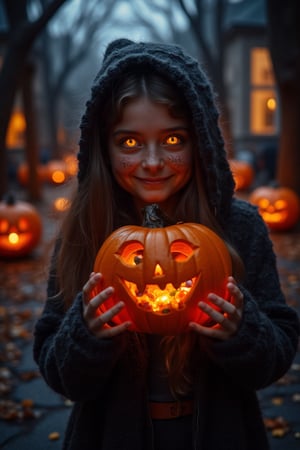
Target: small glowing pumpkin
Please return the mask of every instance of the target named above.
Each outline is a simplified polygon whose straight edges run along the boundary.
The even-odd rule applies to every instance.
[[[126,307],[112,320],[116,325],[128,320],[133,322],[132,330],[150,333],[173,335],[186,331],[189,321],[195,321],[202,324],[208,324],[212,320],[196,306],[200,300],[207,301],[207,293],[214,292],[224,298],[228,297],[226,286],[228,277],[232,272],[231,258],[227,246],[216,234],[203,225],[192,223],[180,223],[164,227],[157,214],[157,205],[150,205],[149,209],[145,208],[146,218],[142,226],[125,226],[118,229],[107,238],[97,254],[94,265],[94,272],[102,272],[105,286],[114,286],[115,294],[101,305],[99,313],[104,312],[120,300],[124,301]],[[92,296],[99,292],[95,289]]]
[[[254,177],[254,170],[252,166],[249,162],[241,160],[235,159],[229,159],[229,163],[230,167],[235,183],[235,191],[244,190],[249,188],[253,181]]]
[[[12,195],[8,195],[6,199],[0,202],[0,257],[9,258],[23,257],[30,253],[39,243],[42,231],[42,224],[40,216],[37,210],[29,203],[21,201],[16,201]]]
[[[59,185],[65,183],[69,177],[69,175],[66,162],[62,160],[50,160],[47,164],[47,181],[51,184]]]
[[[249,197],[249,202],[257,206],[263,219],[270,229],[276,231],[287,230],[293,227],[298,222],[300,215],[300,205],[299,198],[295,192],[290,188],[277,186],[262,186],[254,189]]]

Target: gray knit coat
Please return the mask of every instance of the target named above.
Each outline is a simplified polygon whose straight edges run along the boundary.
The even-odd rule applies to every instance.
[[[140,67],[156,71],[169,78],[183,93],[192,114],[194,131],[199,144],[202,168],[211,207],[215,210],[218,219],[244,262],[246,275],[240,288],[244,295],[244,312],[238,332],[225,342],[201,337],[197,349],[198,366],[194,389],[195,413],[193,417],[193,450],[265,450],[269,449],[256,391],[274,382],[289,369],[297,348],[299,332],[299,320],[294,310],[287,306],[280,286],[272,244],[265,226],[255,207],[234,198],[232,177],[226,157],[222,137],[216,124],[217,114],[210,85],[197,63],[175,45],[139,44],[126,40],[117,40],[108,47],[99,73],[97,77],[81,123],[81,135],[79,157],[79,184],[86,174],[89,163],[90,130],[107,89],[127,68]],[[51,388],[74,402],[64,441],[64,450],[153,450],[153,430],[147,402],[147,390],[148,356],[145,335],[128,331],[112,339],[99,339],[91,335],[84,323],[82,313],[82,292],[78,293],[71,307],[65,313],[61,301],[50,299],[56,293],[55,278],[55,266],[49,276],[47,303],[35,327],[34,357],[44,378]]]

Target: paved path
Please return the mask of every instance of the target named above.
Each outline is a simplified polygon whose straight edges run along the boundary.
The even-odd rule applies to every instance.
[[[62,445],[62,438],[70,410],[70,404],[63,398],[50,390],[39,375],[32,357],[32,332],[34,324],[41,311],[44,302],[46,275],[44,268],[44,254],[48,244],[54,234],[57,222],[51,210],[52,192],[45,205],[40,207],[44,215],[45,234],[43,243],[34,256],[25,260],[7,263],[0,262],[0,418],[0,450],[60,450]],[[300,350],[289,372],[275,384],[259,392],[264,417],[269,428],[268,432],[272,450],[300,450]],[[271,235],[278,258],[278,265],[283,286],[288,302],[300,312],[300,232]],[[11,419],[4,420],[5,415]]]

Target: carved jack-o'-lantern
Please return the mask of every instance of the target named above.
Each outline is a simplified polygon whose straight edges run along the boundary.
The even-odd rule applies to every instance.
[[[252,166],[249,162],[241,160],[235,159],[229,159],[229,163],[235,183],[235,189],[236,191],[240,190],[244,190],[248,188],[252,184],[254,176],[254,171]]]
[[[0,202],[0,257],[11,258],[24,256],[30,253],[38,244],[41,236],[42,228],[42,224],[39,214],[35,208],[27,202],[17,201],[10,195],[6,200]]]
[[[300,205],[298,195],[292,190],[285,187],[261,186],[254,190],[249,197],[249,201],[258,207],[261,215],[265,222],[271,230],[285,230],[289,229],[295,225],[299,219],[300,213]]]
[[[225,244],[216,234],[206,227],[195,223],[183,223],[163,227],[159,221],[154,225],[148,221],[142,226],[125,226],[118,229],[107,238],[95,258],[94,271],[103,273],[105,286],[114,286],[115,294],[101,305],[102,312],[110,308],[119,300],[124,301],[126,307],[112,320],[116,325],[130,319],[133,323],[133,330],[149,333],[172,335],[185,331],[189,322],[194,321],[203,324],[210,322],[210,318],[197,307],[199,300],[207,301],[207,293],[214,292],[224,298],[228,296],[226,288],[227,279],[231,272],[231,260],[229,252]],[[151,205],[149,217],[154,216],[156,205]],[[94,289],[93,296],[98,292]]]

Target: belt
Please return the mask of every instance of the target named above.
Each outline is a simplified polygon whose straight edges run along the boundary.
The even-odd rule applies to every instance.
[[[149,402],[150,408],[150,414],[153,419],[172,419],[184,416],[191,415],[193,412],[193,401],[192,400],[188,401],[184,401],[170,402],[163,403],[165,402]]]

